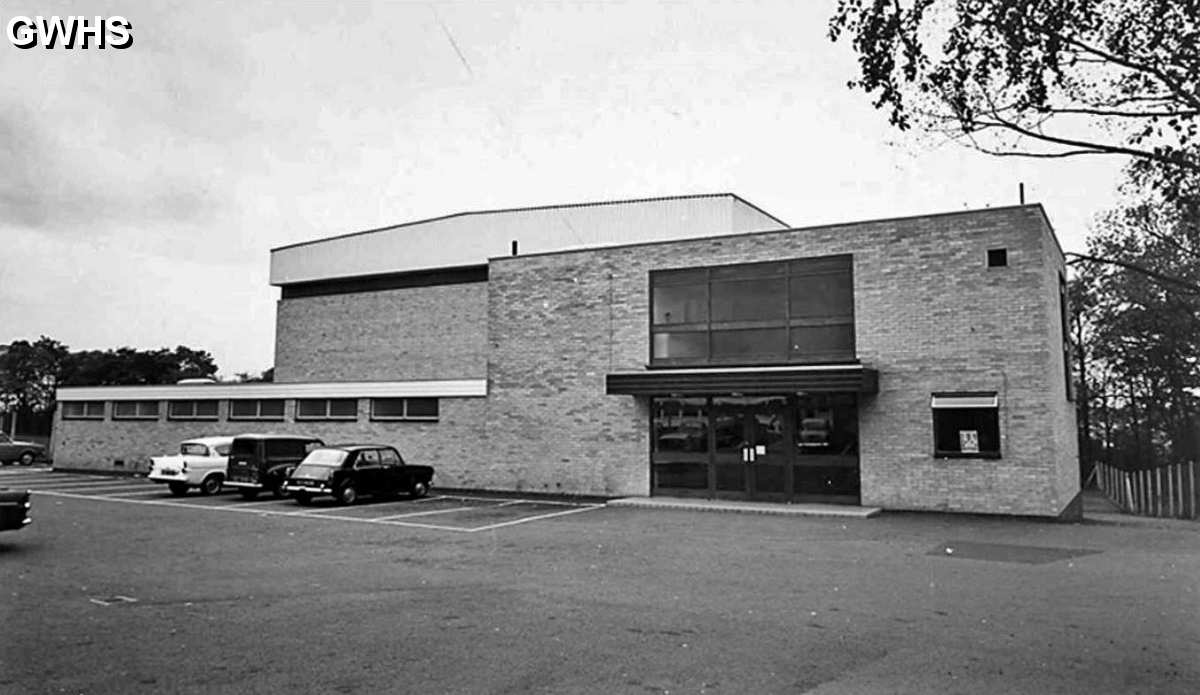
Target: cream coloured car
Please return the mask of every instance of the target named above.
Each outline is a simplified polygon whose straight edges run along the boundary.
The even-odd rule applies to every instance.
[[[233,436],[214,436],[186,440],[181,443],[178,454],[151,458],[151,468],[147,478],[154,482],[167,484],[172,494],[178,496],[185,495],[191,487],[199,488],[201,494],[210,495],[220,492],[225,478],[229,452],[233,440]]]

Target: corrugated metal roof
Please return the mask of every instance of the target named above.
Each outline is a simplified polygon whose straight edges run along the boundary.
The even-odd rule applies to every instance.
[[[733,194],[717,194],[575,204],[462,213],[275,248],[271,255],[271,284],[282,285],[326,279],[407,272],[437,268],[487,264],[488,258],[508,255],[515,240],[521,253],[540,253],[771,230],[786,229],[787,224]]]

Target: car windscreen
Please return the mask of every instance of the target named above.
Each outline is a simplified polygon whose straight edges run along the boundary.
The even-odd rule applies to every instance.
[[[227,444],[216,445],[215,450],[218,456],[229,456],[231,445]]]
[[[207,446],[203,444],[190,442],[181,443],[180,452],[182,455],[193,456],[209,456],[209,450]]]
[[[346,459],[348,452],[338,449],[316,449],[305,456],[300,466],[315,465],[330,467],[336,467],[341,465]]]

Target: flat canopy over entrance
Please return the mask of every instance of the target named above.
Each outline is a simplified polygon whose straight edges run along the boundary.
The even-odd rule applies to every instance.
[[[606,393],[636,395],[693,394],[739,393],[743,394],[813,392],[846,392],[875,393],[878,389],[878,372],[858,364],[833,364],[774,367],[706,368],[698,369],[657,369],[633,372],[619,372],[606,375]]]

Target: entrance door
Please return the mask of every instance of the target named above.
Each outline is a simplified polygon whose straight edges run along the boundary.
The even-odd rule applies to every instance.
[[[768,501],[786,501],[790,489],[792,425],[788,400],[785,396],[731,397],[712,398],[712,414],[714,437],[712,459],[714,497]]]
[[[794,395],[656,397],[651,400],[651,495],[782,502],[811,501],[857,504],[859,499],[857,401],[853,394],[800,394]]]

